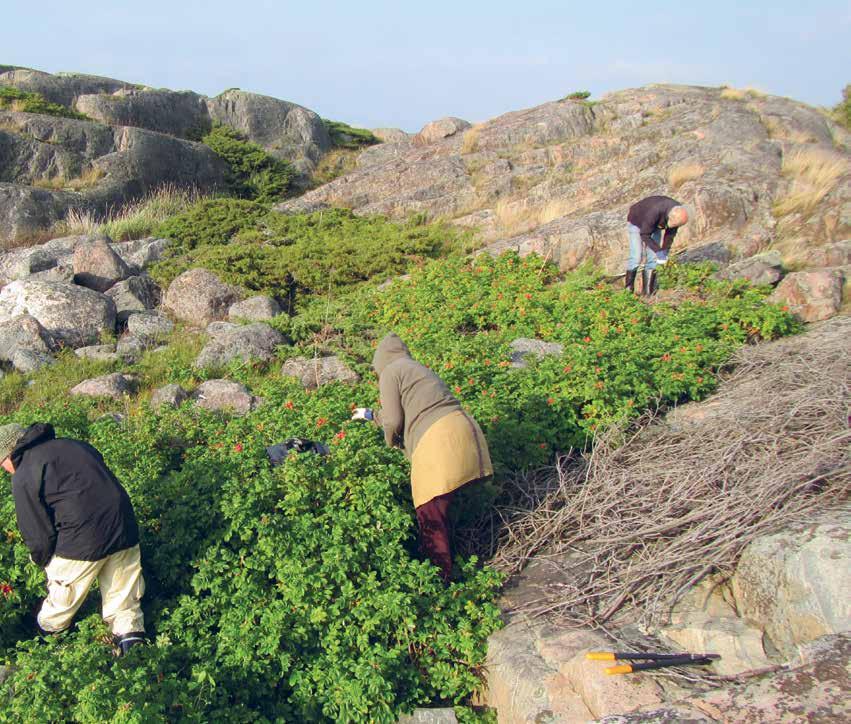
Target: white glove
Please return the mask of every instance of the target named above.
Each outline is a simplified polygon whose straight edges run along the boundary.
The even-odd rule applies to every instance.
[[[667,252],[660,251],[656,255],[657,265],[665,265],[668,260]]]
[[[356,408],[353,413],[351,420],[363,420],[370,421],[374,420],[374,415],[372,410],[368,408]]]

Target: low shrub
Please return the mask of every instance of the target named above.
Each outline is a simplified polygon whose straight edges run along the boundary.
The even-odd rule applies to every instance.
[[[370,130],[353,127],[343,122],[324,119],[323,120],[334,147],[354,150],[358,150],[366,146],[373,145],[381,142]]]
[[[250,199],[260,203],[269,204],[281,199],[287,191],[295,174],[295,169],[288,162],[275,158],[259,145],[248,140],[240,133],[234,129],[223,125],[214,125],[211,131],[203,137],[202,141],[227,162],[230,168],[228,181],[231,192],[241,198]]]
[[[152,273],[163,285],[188,268],[201,266],[220,275],[222,279],[252,291],[259,291],[284,297],[293,289],[302,295],[322,293],[338,294],[341,290],[378,276],[383,278],[404,272],[424,259],[464,248],[471,236],[444,225],[425,224],[415,220],[404,223],[391,222],[381,217],[359,217],[347,210],[335,209],[304,215],[288,215],[271,212],[252,202],[229,199],[218,199],[200,203],[160,227],[158,233],[175,241],[171,256],[153,267]]]
[[[83,120],[91,120],[86,116],[62,105],[47,101],[43,96],[37,93],[24,91],[12,86],[0,86],[0,109],[13,111],[48,115]]]
[[[576,91],[570,93],[563,98],[563,100],[569,100],[582,101],[586,100],[591,97],[591,92],[586,90]]]
[[[833,108],[833,117],[838,123],[847,129],[851,131],[851,84],[845,86],[842,93],[842,100]]]

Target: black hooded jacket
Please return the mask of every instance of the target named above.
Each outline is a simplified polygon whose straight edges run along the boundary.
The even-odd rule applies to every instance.
[[[667,226],[669,212],[681,203],[667,196],[650,196],[631,206],[628,213],[628,222],[639,228],[642,242],[656,253],[662,250],[666,251],[670,249],[678,230]],[[665,233],[661,244],[657,244],[652,238],[652,233],[664,228]]]
[[[100,453],[88,443],[56,437],[52,425],[38,423],[29,427],[10,456],[15,467],[12,488],[19,529],[35,563],[45,568],[54,554],[73,560],[96,561],[116,552],[136,545],[139,541],[137,524],[129,496],[106,465]]]

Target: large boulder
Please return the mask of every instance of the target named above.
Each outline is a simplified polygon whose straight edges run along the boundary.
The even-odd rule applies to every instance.
[[[297,357],[288,359],[282,367],[281,374],[285,376],[297,377],[305,389],[314,389],[318,387],[335,381],[350,384],[356,383],[361,378],[353,371],[339,358],[335,356],[313,358]]]
[[[112,94],[99,93],[79,96],[76,101],[77,110],[102,123],[114,126],[135,126],[170,135],[197,141],[210,129],[211,124],[204,97],[190,91],[174,91],[163,89],[123,89]]]
[[[436,142],[454,135],[471,127],[470,123],[462,119],[454,117],[447,117],[427,123],[413,139],[414,145],[426,145]]]
[[[45,274],[60,268],[65,269],[72,265],[73,250],[79,242],[85,241],[86,237],[78,236],[73,236],[53,239],[42,244],[28,247],[15,248],[0,254],[0,287],[14,280],[33,278],[35,274]],[[71,279],[41,279],[53,281],[73,281],[73,270]],[[63,270],[62,274],[63,278],[67,273]]]
[[[839,310],[842,300],[843,274],[837,270],[819,270],[792,273],[783,279],[770,297],[770,301],[785,305],[805,322],[814,322],[828,319]]]
[[[136,387],[136,381],[131,377],[118,373],[113,373],[85,380],[74,387],[69,391],[72,396],[107,397],[118,400],[132,394]]]
[[[193,392],[192,397],[196,406],[207,410],[229,412],[236,415],[244,415],[251,411],[260,404],[260,400],[252,395],[243,385],[229,380],[219,379],[205,381]]]
[[[221,282],[213,273],[201,268],[195,268],[185,272],[173,280],[166,291],[161,308],[179,320],[198,326],[205,326],[214,321],[226,319],[230,308],[238,299],[239,295],[237,290]]]
[[[169,384],[155,390],[151,395],[150,404],[153,409],[158,409],[164,407],[177,408],[190,397],[187,392],[178,384]]]
[[[106,291],[106,295],[114,301],[116,308],[118,322],[124,324],[132,314],[136,312],[151,310],[158,306],[160,301],[161,291],[157,284],[145,274],[141,276],[132,276],[114,285]]]
[[[202,350],[194,363],[196,368],[213,368],[222,367],[234,360],[248,361],[254,359],[268,362],[273,358],[278,347],[286,342],[283,335],[266,324],[254,323],[247,325],[227,325],[221,324],[214,328],[209,341]]]
[[[737,606],[744,617],[764,629],[775,646],[787,657],[795,655],[797,647],[824,635],[851,630],[851,532],[851,509],[845,508],[822,516],[816,520],[756,539],[745,548],[732,581]]]
[[[56,350],[56,344],[52,336],[34,317],[25,314],[0,323],[0,360],[10,363],[18,371],[26,373],[34,371],[52,360],[51,354]]]
[[[242,320],[256,322],[260,322],[269,320],[281,313],[280,305],[273,299],[267,296],[258,295],[246,299],[231,306],[228,312],[228,318],[235,321]]]
[[[101,292],[105,292],[118,282],[128,277],[130,273],[129,268],[120,256],[111,248],[109,238],[100,238],[89,242],[79,243],[74,250],[73,257],[74,281],[80,285]]]
[[[170,243],[168,239],[150,237],[141,239],[114,243],[113,248],[131,269],[137,272],[146,270],[151,264],[161,259],[163,254]]]
[[[77,347],[98,342],[102,333],[114,331],[116,320],[115,306],[112,300],[100,293],[76,285],[57,282],[31,281],[15,281],[4,287],[0,293],[0,322],[25,314],[31,315],[49,332],[56,341],[70,347]]]
[[[101,361],[118,361],[120,356],[116,353],[116,344],[103,344],[99,345],[90,345],[78,348],[74,350],[75,355],[83,359],[89,359]]]
[[[322,120],[315,112],[293,103],[236,89],[232,89],[206,101],[211,120],[227,125],[243,133],[252,141],[264,147],[270,154],[293,163],[301,173],[308,173],[313,170],[324,152],[331,149],[331,141],[326,127]]]
[[[136,88],[135,84],[109,78],[78,73],[62,73],[52,74],[28,68],[15,68],[0,74],[0,85],[9,85],[28,92],[38,93],[49,101],[72,108],[77,98],[84,94],[103,93],[113,93],[120,90]]]

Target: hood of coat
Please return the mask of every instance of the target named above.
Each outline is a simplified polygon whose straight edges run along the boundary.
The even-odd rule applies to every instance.
[[[44,442],[52,440],[56,438],[54,427],[48,423],[35,423],[27,428],[25,432],[18,442],[11,456],[14,464],[17,465],[23,454],[28,450]]]
[[[406,344],[395,333],[391,333],[383,338],[376,349],[373,359],[373,367],[379,377],[389,364],[401,358],[411,358],[410,352]]]

